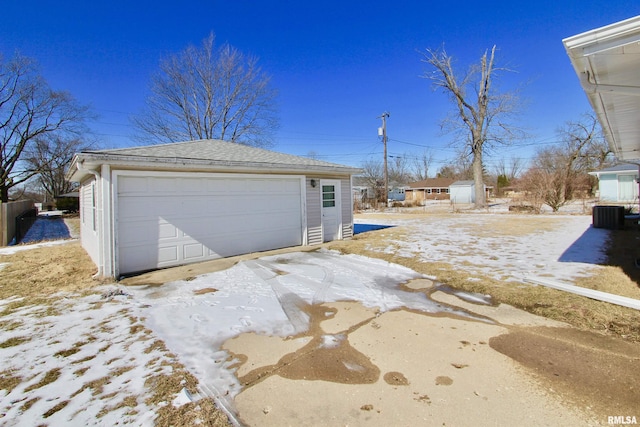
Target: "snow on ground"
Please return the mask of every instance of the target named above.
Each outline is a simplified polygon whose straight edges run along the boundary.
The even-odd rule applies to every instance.
[[[461,315],[466,314],[430,300],[422,293],[406,292],[398,289],[397,285],[423,276],[409,269],[383,261],[354,255],[341,255],[334,251],[321,250],[315,252],[286,254],[242,262],[227,270],[200,276],[192,280],[169,283],[160,287],[128,288],[139,307],[138,316],[147,318],[147,325],[165,342],[167,346],[203,384],[203,393],[232,398],[240,391],[240,386],[229,367],[234,363],[220,347],[228,339],[245,332],[273,335],[288,336],[307,329],[309,319],[301,309],[304,305],[344,300],[360,301],[367,307],[377,307],[382,311],[405,307],[430,312],[455,312]],[[233,403],[228,400],[222,403],[232,411]]]
[[[383,311],[404,307],[430,312],[455,310],[426,298],[426,294],[401,291],[397,285],[423,276],[409,269],[380,260],[319,249],[314,252],[285,254],[241,262],[229,269],[159,286],[119,288],[129,295],[105,302],[97,295],[82,297],[61,297],[53,306],[25,306],[1,317],[0,356],[0,374],[22,379],[10,392],[0,391],[0,418],[5,425],[114,425],[120,423],[147,425],[152,423],[154,408],[147,406],[145,381],[151,374],[172,369],[166,362],[170,356],[154,347],[154,339],[159,337],[201,383],[200,394],[218,398],[222,405],[233,413],[233,398],[241,389],[231,369],[233,363],[220,347],[225,340],[245,332],[288,336],[306,328],[309,320],[302,306],[342,300],[354,300]],[[392,228],[378,233],[390,233],[385,247],[371,249],[394,251],[403,256],[417,256],[427,261],[445,261],[468,270],[470,275],[481,273],[516,280],[528,275],[549,275],[557,279],[566,279],[587,273],[603,255],[602,248],[606,231],[591,229],[589,216],[556,216],[557,227],[500,236],[478,233],[484,221],[503,221],[499,214],[464,214],[427,220],[410,216],[376,217],[376,222],[406,227],[403,239],[397,238]],[[0,300],[0,311],[17,300]],[[145,334],[141,320],[153,333]],[[176,402],[184,401],[184,396],[176,396]],[[368,217],[363,222],[375,222]]]
[[[605,259],[605,246],[608,230],[591,228],[591,217],[583,215],[551,215],[521,216],[498,214],[469,213],[465,214],[414,218],[410,215],[388,215],[364,216],[356,219],[357,223],[381,224],[407,227],[401,238],[393,238],[393,228],[387,235],[388,245],[382,248],[371,244],[367,249],[411,257],[417,257],[426,262],[447,262],[469,272],[470,277],[480,274],[502,280],[521,281],[528,277],[542,276],[553,279],[569,281],[587,275]],[[507,221],[515,222],[521,219],[523,230],[527,221],[539,223],[541,228],[518,232],[518,224],[514,226],[514,231],[500,234],[499,227]],[[484,231],[490,226],[492,231]]]
[[[0,371],[4,379],[17,378],[19,383],[9,392],[0,389],[0,423],[5,426],[68,425],[101,425],[110,426],[126,423],[137,425],[152,425],[155,414],[144,400],[149,393],[144,380],[161,372],[169,372],[171,367],[163,363],[169,360],[165,353],[153,345],[153,337],[145,334],[140,320],[130,315],[127,309],[129,305],[123,298],[106,301],[98,295],[79,297],[59,295],[57,301],[49,306],[27,305],[1,317],[3,326],[0,342]],[[16,298],[0,301],[0,311],[21,301]]]
[[[11,246],[4,247],[0,247],[0,255],[11,255],[22,251],[40,248],[40,247],[44,247],[62,245],[75,241],[76,240],[54,240],[50,241],[47,241],[29,244],[23,244]]]

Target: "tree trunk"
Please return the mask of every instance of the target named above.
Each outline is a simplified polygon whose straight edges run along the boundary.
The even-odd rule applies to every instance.
[[[0,203],[5,203],[9,201],[8,198],[8,187],[4,185],[0,185]]]
[[[486,197],[483,179],[483,173],[482,150],[480,149],[473,151],[473,159],[472,168],[474,179],[475,200],[474,204],[476,208],[484,208],[486,205]]]

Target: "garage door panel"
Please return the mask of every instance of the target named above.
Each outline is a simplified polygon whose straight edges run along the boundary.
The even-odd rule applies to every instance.
[[[179,237],[179,232],[178,228],[174,225],[166,222],[161,222],[158,226],[158,238],[162,240],[171,239],[175,239]],[[150,234],[153,232],[150,230]]]
[[[297,178],[251,177],[189,177],[184,174],[178,177],[135,177],[122,175],[118,177],[118,256],[121,273],[140,271],[241,254],[302,244],[301,180]]]
[[[186,262],[193,259],[199,259],[203,258],[205,253],[204,249],[204,245],[200,243],[194,243],[192,244],[185,244],[183,247],[183,255]]]
[[[179,180],[172,178],[166,177],[168,178],[150,178],[151,187],[150,191],[154,193],[162,193],[166,194],[173,193],[177,193],[179,190]]]
[[[118,188],[118,192],[120,195],[131,194],[144,194],[148,192],[148,177],[128,177],[127,181],[120,182]]]
[[[179,261],[178,250],[177,246],[164,246],[159,248],[158,253],[158,266],[165,266],[168,264],[173,264]]]

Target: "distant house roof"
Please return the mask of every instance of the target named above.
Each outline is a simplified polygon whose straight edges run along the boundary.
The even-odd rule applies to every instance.
[[[602,174],[619,172],[638,173],[639,169],[639,166],[634,164],[619,164],[614,166],[607,168],[602,169],[597,171],[589,172],[589,174],[598,177]]]
[[[175,169],[189,167],[202,170],[210,170],[234,172],[284,172],[305,173],[309,172],[351,174],[360,173],[360,169],[348,166],[311,159],[306,157],[297,156],[219,140],[197,140],[175,143],[108,150],[86,151],[75,155],[70,173],[70,178],[77,181],[87,174],[80,165],[89,168],[94,168],[102,164],[131,167]]]
[[[451,186],[472,186],[474,185],[474,181],[472,180],[460,180],[462,181],[457,181],[452,183]]]
[[[455,181],[450,178],[431,178],[415,182],[409,184],[409,190],[416,190],[430,188],[447,188]]]

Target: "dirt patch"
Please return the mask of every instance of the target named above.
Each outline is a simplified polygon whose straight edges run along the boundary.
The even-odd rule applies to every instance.
[[[546,388],[557,391],[564,400],[575,405],[589,408],[600,416],[602,420],[611,415],[640,416],[637,405],[640,400],[640,369],[640,347],[617,339],[590,332],[564,328],[542,328],[513,329],[510,333],[491,338],[489,342],[491,347],[515,360],[527,368]]]

